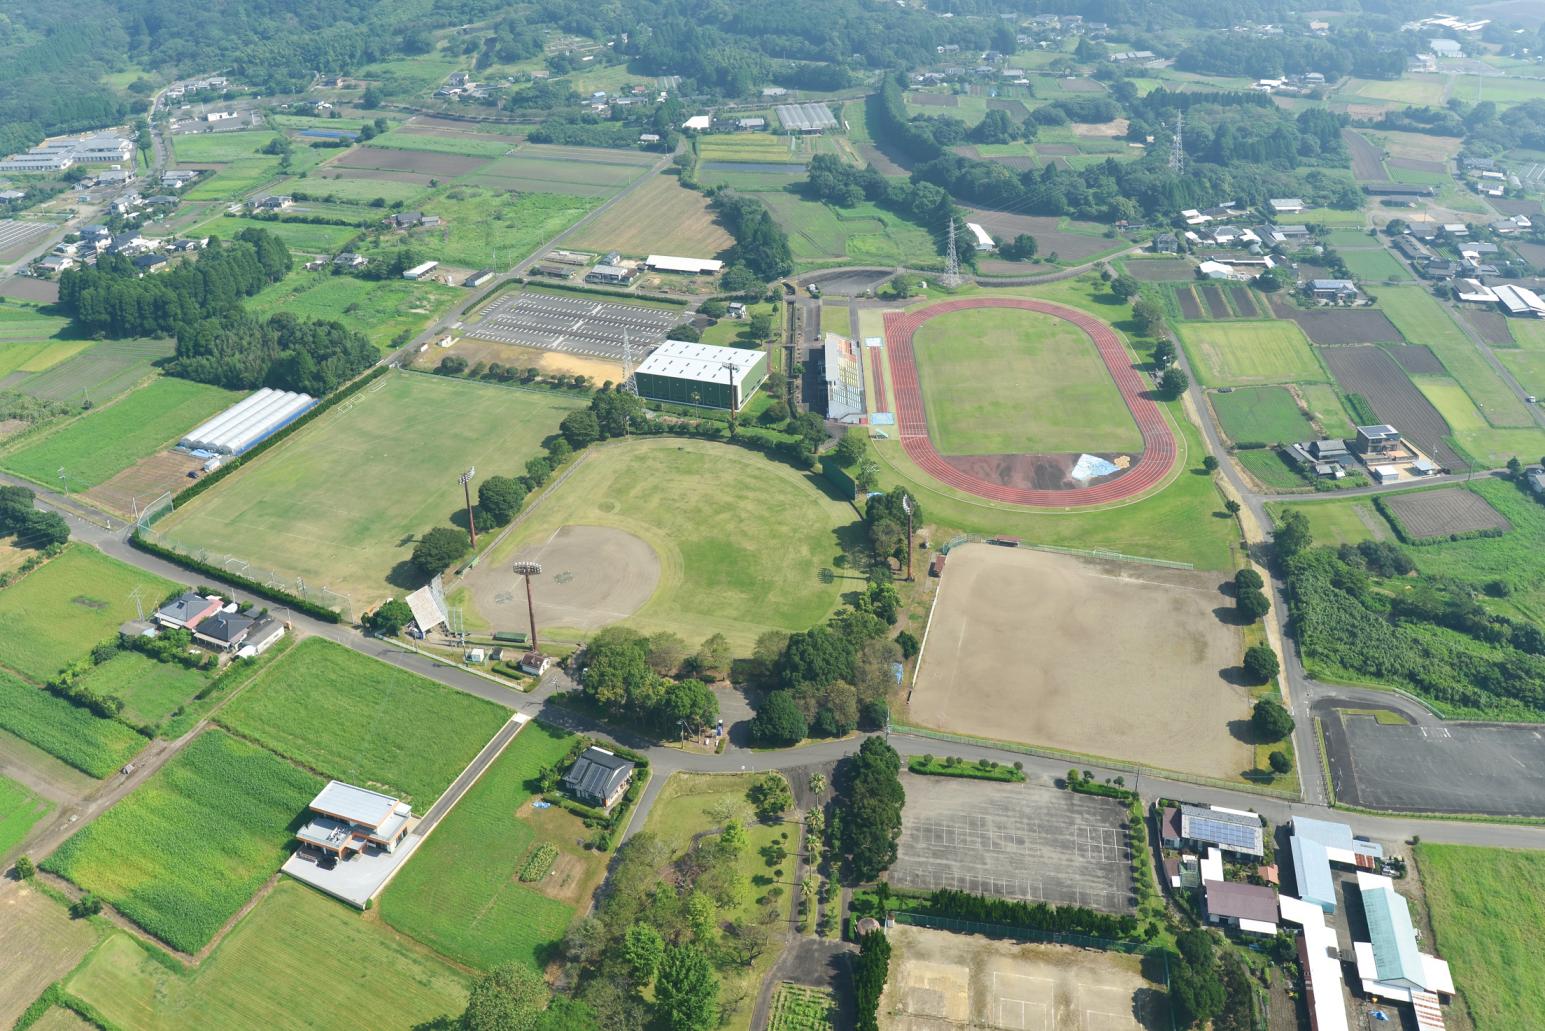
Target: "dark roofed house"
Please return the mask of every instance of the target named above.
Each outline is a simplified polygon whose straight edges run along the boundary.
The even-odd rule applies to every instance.
[[[1180,810],[1175,807],[1166,807],[1162,812],[1161,816],[1160,833],[1162,846],[1167,848],[1178,849],[1182,846],[1183,840],[1181,825]]]
[[[230,651],[239,647],[257,621],[254,617],[247,616],[239,612],[227,612],[222,610],[200,621],[194,631],[195,639],[206,645],[225,651]]]
[[[139,255],[132,259],[132,264],[139,273],[162,271],[168,266],[168,261],[165,255],[151,253]]]
[[[1276,934],[1278,910],[1277,892],[1269,887],[1236,882],[1204,881],[1206,911],[1209,922],[1235,927],[1244,932],[1271,936]]]
[[[205,619],[220,611],[222,604],[218,598],[207,598],[192,591],[187,591],[156,610],[155,620],[164,626],[192,629]]]
[[[581,754],[562,779],[561,787],[579,802],[599,808],[610,808],[622,795],[631,780],[635,764],[605,749],[591,746]]]

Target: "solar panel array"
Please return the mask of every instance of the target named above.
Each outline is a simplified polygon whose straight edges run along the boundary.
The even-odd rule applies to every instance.
[[[1189,839],[1213,842],[1232,851],[1257,854],[1262,853],[1262,831],[1258,822],[1215,811],[1184,806],[1182,810],[1183,823],[1182,835]]]
[[[807,103],[801,104],[779,105],[774,109],[784,129],[791,131],[811,131],[837,128],[837,120],[829,106],[823,103]]]

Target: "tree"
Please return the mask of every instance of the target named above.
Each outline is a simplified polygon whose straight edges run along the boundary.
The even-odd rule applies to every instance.
[[[465,554],[471,548],[467,535],[458,530],[447,527],[437,527],[424,535],[412,551],[411,562],[424,576],[429,577],[441,573]]]
[[[856,491],[861,495],[867,495],[873,491],[878,482],[880,471],[880,466],[875,460],[866,457],[860,461],[855,479]]]
[[[1219,466],[1219,461],[1214,455],[1205,455],[1202,461],[1202,466],[1205,471],[1209,473],[1216,471]]]
[[[846,792],[842,818],[843,836],[842,847],[850,862],[853,875],[860,881],[874,880],[894,861],[905,794],[899,779],[900,757],[882,738],[872,737],[865,740],[853,762],[853,773]]]
[[[686,342],[698,342],[701,338],[701,333],[692,323],[684,323],[669,331],[668,339]]]
[[[1253,623],[1266,615],[1270,608],[1270,603],[1264,593],[1258,590],[1248,589],[1239,593],[1236,599],[1236,609],[1242,618]]]
[[[623,956],[630,969],[634,982],[639,985],[648,985],[654,978],[664,953],[664,942],[658,930],[645,922],[629,926],[625,934]]]
[[[910,631],[904,630],[897,634],[896,643],[900,647],[903,659],[910,659],[916,655],[920,649],[918,639]]]
[[[519,510],[526,497],[526,490],[519,481],[513,478],[501,476],[492,476],[481,482],[478,489],[478,512],[488,517],[496,527],[508,524]]]
[[[721,633],[716,633],[704,640],[692,659],[692,665],[698,675],[710,680],[717,680],[727,675],[731,659],[731,650],[727,638]]]
[[[855,466],[866,455],[868,446],[865,432],[855,427],[850,427],[845,431],[843,436],[834,450],[834,454],[839,463],[845,467]]]
[[[1155,363],[1160,367],[1165,367],[1171,364],[1176,360],[1177,354],[1174,343],[1167,339],[1161,339],[1154,345],[1153,354]]]
[[[1523,468],[1521,462],[1517,456],[1513,456],[1508,459],[1506,463],[1508,478],[1516,481],[1521,477]]]
[[[1283,288],[1283,282],[1281,277],[1275,270],[1266,270],[1255,277],[1253,283],[1256,288],[1268,293],[1279,291]]]
[[[404,626],[413,621],[413,614],[411,609],[403,599],[393,598],[384,603],[373,612],[367,615],[363,621],[366,629],[379,635],[389,637],[399,634]]]
[[[1264,581],[1260,573],[1252,568],[1242,568],[1236,572],[1233,582],[1237,592],[1251,589],[1260,590],[1264,587]]]
[[[1275,774],[1284,775],[1291,772],[1293,766],[1292,761],[1283,750],[1272,750],[1268,757],[1268,762],[1271,769]]]
[[[666,683],[659,711],[659,721],[664,729],[684,728],[688,733],[695,734],[715,721],[719,714],[718,698],[711,689],[699,679],[688,679]]]
[[[790,787],[785,777],[778,772],[770,772],[757,779],[747,793],[747,797],[756,809],[758,817],[767,822],[777,821],[795,804]]]
[[[646,661],[654,672],[663,676],[669,676],[677,671],[686,655],[686,642],[678,635],[668,631],[660,631],[650,636],[647,641]]]
[[[1224,507],[1226,512],[1231,515],[1237,515],[1241,508],[1240,502],[1232,498],[1227,498],[1224,503]]]
[[[827,787],[827,780],[823,773],[815,772],[810,775],[808,782],[809,790],[818,797],[824,795]]]
[[[1163,308],[1152,298],[1140,296],[1133,304],[1132,308],[1134,320],[1140,333],[1146,336],[1158,336],[1164,325],[1165,317]]]
[[[541,456],[536,456],[527,460],[525,464],[525,474],[535,488],[544,484],[552,473],[551,463],[545,458]]]
[[[1289,510],[1282,515],[1274,533],[1274,550],[1278,560],[1285,561],[1307,549],[1313,543],[1307,518],[1301,511]]]
[[[18,880],[26,880],[30,879],[35,875],[36,869],[33,861],[28,855],[22,855],[17,858],[14,865],[15,869],[15,873]]]
[[[1128,274],[1124,273],[1115,277],[1110,284],[1111,291],[1119,300],[1126,302],[1139,294],[1141,288],[1138,280]]]
[[[1038,245],[1035,239],[1027,234],[1017,234],[1013,240],[1000,244],[998,251],[1000,256],[1007,260],[1016,261],[1025,261],[1032,260],[1038,252]]]
[[[666,948],[660,963],[655,988],[657,1016],[668,1031],[711,1031],[718,1023],[718,1004],[719,983],[706,957],[695,945],[683,944]]]
[[[752,339],[758,341],[766,340],[772,333],[772,316],[764,312],[759,312],[752,315],[749,320],[748,327],[749,334]]]
[[[1175,366],[1170,366],[1164,370],[1160,377],[1159,384],[1161,392],[1169,399],[1177,398],[1186,391],[1190,383],[1189,378],[1183,370]]]
[[[808,728],[805,717],[789,690],[774,690],[765,697],[750,723],[750,732],[754,741],[765,747],[787,747],[797,744],[807,736]]]
[[[1252,728],[1260,740],[1270,742],[1282,740],[1292,733],[1295,723],[1290,713],[1279,703],[1273,699],[1267,698],[1257,702],[1252,712],[1251,721]]]
[[[601,437],[600,423],[595,413],[590,410],[582,409],[567,414],[560,424],[560,431],[564,438],[575,451],[581,450]]]
[[[467,1007],[462,1017],[461,1026],[465,1031],[530,1031],[536,1027],[549,998],[547,987],[540,974],[524,965],[507,963],[496,967],[486,976],[474,984],[469,994]]]
[[[1280,663],[1274,651],[1268,644],[1258,643],[1248,648],[1243,659],[1243,668],[1248,677],[1254,682],[1263,684],[1268,682],[1280,672]]]

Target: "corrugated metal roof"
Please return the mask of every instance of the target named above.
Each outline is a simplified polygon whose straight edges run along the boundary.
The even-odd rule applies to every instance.
[[[1360,871],[1358,881],[1379,980],[1401,982],[1425,987],[1425,974],[1406,900],[1395,891],[1389,878]]]
[[[727,374],[726,365],[733,365],[733,382],[738,385],[742,383],[750,369],[764,356],[762,351],[679,341],[666,340],[636,369],[639,374],[664,376],[701,382],[728,383],[732,377]]]
[[[372,828],[378,827],[392,816],[399,800],[378,792],[334,780],[329,782],[310,804],[311,810]]]

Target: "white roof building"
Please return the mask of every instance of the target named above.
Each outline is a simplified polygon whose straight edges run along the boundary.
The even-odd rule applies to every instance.
[[[1497,300],[1509,315],[1525,317],[1545,317],[1545,301],[1533,291],[1511,284],[1500,284],[1492,288]]]
[[[980,224],[967,222],[967,228],[974,238],[975,249],[980,252],[991,251],[996,245],[991,237]]]
[[[1325,912],[1318,906],[1284,894],[1279,896],[1279,907],[1283,921],[1301,926],[1300,954],[1312,1027],[1319,1031],[1348,1031],[1349,1027],[1342,991],[1342,969],[1335,930],[1325,924]]]
[[[713,118],[709,115],[697,115],[688,118],[682,125],[683,130],[689,130],[706,131],[711,128]]]
[[[645,264],[653,270],[689,274],[715,274],[722,270],[723,262],[718,260],[681,257],[651,254],[646,257]]]
[[[1234,279],[1239,277],[1232,266],[1215,260],[1209,260],[1199,263],[1198,270],[1205,278],[1214,279]]]
[[[1494,303],[1498,301],[1497,293],[1476,279],[1461,279],[1457,288],[1459,300],[1480,303]]]
[[[1269,207],[1276,214],[1296,214],[1302,212],[1305,208],[1305,204],[1300,198],[1280,198],[1268,200]]]

